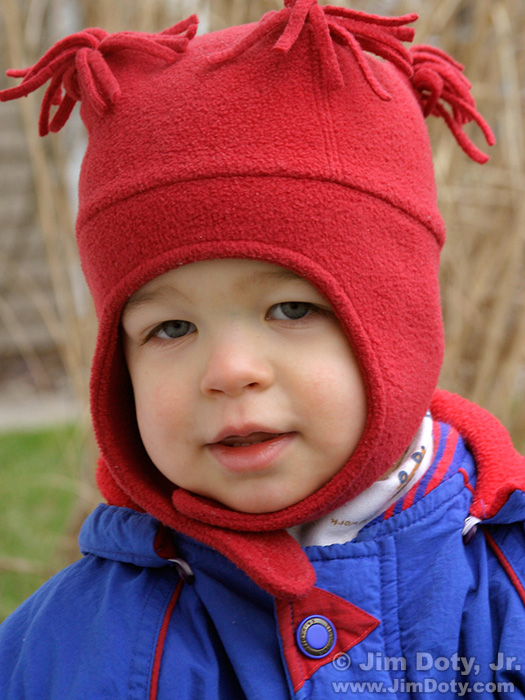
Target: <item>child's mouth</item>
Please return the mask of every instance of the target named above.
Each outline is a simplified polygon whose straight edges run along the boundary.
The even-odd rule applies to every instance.
[[[216,442],[210,443],[206,446],[214,458],[226,471],[240,473],[261,471],[272,466],[298,434],[294,432],[279,433],[258,431],[243,435],[229,435]]]
[[[230,447],[245,447],[264,442],[277,438],[282,434],[280,433],[255,432],[245,436],[229,436],[217,443]]]

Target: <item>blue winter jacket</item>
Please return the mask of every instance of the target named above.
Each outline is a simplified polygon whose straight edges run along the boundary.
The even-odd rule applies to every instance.
[[[462,536],[477,479],[473,458],[455,431],[442,424],[433,462],[425,477],[397,504],[362,530],[356,539],[342,545],[305,548],[318,577],[312,594],[295,601],[275,600],[221,554],[185,536],[163,532],[174,538],[177,554],[167,559],[159,535],[162,529],[154,518],[129,509],[100,505],[87,520],[79,538],[84,557],[46,583],[0,627],[0,699],[5,700],[165,700],[173,698],[197,700],[272,700],[345,697],[374,698],[525,698],[525,498],[522,490],[515,490],[497,514]],[[315,650],[334,645],[323,657]],[[505,480],[505,464],[501,465],[501,478]]]

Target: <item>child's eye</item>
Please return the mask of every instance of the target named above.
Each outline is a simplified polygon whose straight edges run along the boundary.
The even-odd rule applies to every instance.
[[[194,324],[190,322],[181,320],[171,320],[162,323],[154,329],[150,337],[153,337],[161,339],[177,339],[196,331],[196,328]]]
[[[268,314],[268,316],[275,320],[298,320],[318,311],[318,309],[314,304],[306,302],[284,302],[272,306]]]

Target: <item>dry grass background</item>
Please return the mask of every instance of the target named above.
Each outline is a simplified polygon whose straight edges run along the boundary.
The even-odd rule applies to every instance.
[[[430,43],[446,49],[465,65],[480,110],[495,129],[499,144],[492,150],[490,163],[482,167],[471,162],[456,145],[454,139],[440,119],[431,124],[441,208],[449,230],[442,266],[443,302],[447,342],[447,352],[440,385],[469,397],[495,413],[508,427],[522,450],[525,446],[525,141],[524,125],[525,77],[525,2],[519,0],[361,0],[341,5],[383,14],[400,14],[415,10],[420,14],[415,43]],[[36,123],[40,94],[18,102],[33,172],[38,213],[54,290],[54,303],[46,304],[35,289],[28,289],[53,338],[76,393],[83,405],[87,404],[87,376],[94,329],[91,307],[79,305],[72,270],[78,270],[73,235],[73,212],[67,184],[69,157],[83,137],[78,121],[69,123],[59,136],[38,139]],[[195,0],[0,0],[0,59],[5,67],[31,65],[49,45],[65,34],[85,26],[100,26],[109,31],[128,29],[157,31],[197,10],[205,29],[215,29],[232,24],[256,20],[264,11],[282,6],[274,0]],[[473,138],[483,147],[479,135],[472,131]],[[27,360],[31,361],[31,347],[26,347]],[[2,77],[0,84],[7,87],[8,81]]]

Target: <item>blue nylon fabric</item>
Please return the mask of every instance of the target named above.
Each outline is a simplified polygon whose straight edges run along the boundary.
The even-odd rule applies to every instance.
[[[49,581],[21,606],[0,628],[0,698],[12,699],[27,698],[43,700],[54,698],[127,698],[131,700],[147,698],[155,645],[165,609],[174,587],[174,574],[170,571],[164,572],[103,559],[90,555],[65,570]]]
[[[97,507],[83,525],[79,535],[79,549],[84,554],[93,554],[105,559],[133,564],[144,567],[163,567],[167,565],[166,561],[155,553],[153,544],[159,525],[158,521],[146,514],[129,509],[102,505]]]
[[[458,470],[464,468],[473,482],[475,475],[471,456],[461,445],[443,483],[409,508],[362,530],[354,541],[341,545],[305,548],[318,576],[317,586],[339,596],[378,618],[382,623],[338,662],[324,664],[294,695],[283,658],[273,599],[223,556],[190,538],[177,536],[177,549],[195,571],[195,584],[184,586],[170,621],[159,677],[158,700],[176,697],[191,700],[270,700],[347,697],[372,698],[410,698],[497,697],[513,699],[525,697],[525,607],[481,532],[487,526],[520,578],[525,583],[525,494],[516,491],[490,523],[465,546],[461,534],[472,496]],[[155,554],[153,544],[158,524],[151,516],[116,507],[99,506],[84,524],[79,542],[85,557],[50,580],[0,627],[0,700],[99,700],[149,700],[154,653],[165,612],[179,579],[175,569]]]
[[[176,548],[196,573],[194,585],[184,587],[170,626],[174,632],[167,640],[164,651],[164,661],[159,683],[160,697],[169,698],[173,682],[172,668],[179,667],[192,670],[183,697],[208,699],[225,698],[252,698],[284,700],[290,697],[276,631],[273,598],[253,583],[244,573],[218,553],[185,537],[178,537]]]

